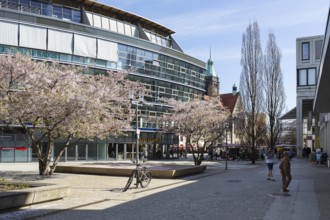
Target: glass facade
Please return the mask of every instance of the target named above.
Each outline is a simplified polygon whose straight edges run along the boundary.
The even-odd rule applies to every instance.
[[[139,73],[154,77],[160,78],[179,83],[196,87],[204,90],[205,84],[205,69],[196,66],[180,60],[160,54],[120,44],[118,46],[119,57],[118,64],[118,69],[133,70]]]
[[[151,91],[151,96],[145,97],[146,101],[154,103],[160,103],[162,98],[171,98],[182,101],[188,101],[196,99],[201,99],[204,93],[204,80],[205,70],[199,67],[162,55],[148,51],[132,47],[118,44],[118,60],[117,62],[66,54],[41,50],[17,47],[0,44],[0,54],[20,52],[24,54],[28,54],[37,59],[51,59],[65,63],[71,63],[79,65],[88,65],[90,68],[85,72],[89,74],[104,74],[108,70],[129,70],[133,69],[132,74],[128,76],[130,80],[138,81],[144,84],[146,88]],[[146,124],[144,118],[151,117],[157,117],[162,115],[164,111],[164,107],[156,106],[143,106],[140,110],[140,117],[141,127],[147,126],[157,128],[157,124]]]
[[[50,3],[40,2],[42,1],[24,0],[0,0],[0,8],[6,8],[25,12],[43,15],[46,16],[65,20],[74,22],[79,23],[81,22],[81,14],[79,9],[66,6],[60,4],[54,5]]]
[[[205,75],[206,71],[203,62],[171,48],[171,42],[170,31],[157,30],[158,25],[148,30],[149,22],[138,26],[126,19],[109,14],[99,14],[87,6],[88,11],[81,11],[77,8],[82,7],[76,2],[54,0],[52,3],[30,0],[0,0],[0,8],[7,8],[46,16],[59,19],[81,23],[82,14],[86,15],[90,25],[97,28],[85,29],[88,22],[84,21],[84,25],[76,24],[70,24],[70,28],[66,29],[58,22],[45,18],[39,25],[37,19],[23,20],[10,18],[0,19],[0,29],[5,31],[0,31],[0,54],[14,54],[18,52],[29,55],[36,60],[54,60],[64,64],[71,64],[88,67],[84,74],[105,74],[108,70],[119,71],[124,70],[129,72],[128,79],[141,82],[150,93],[145,98],[149,105],[139,105],[138,110],[138,115],[132,123],[132,130],[127,132],[127,137],[111,138],[109,142],[93,141],[84,141],[74,146],[69,147],[62,156],[61,161],[73,160],[136,159],[136,144],[135,127],[137,121],[141,132],[140,143],[138,147],[139,151],[147,151],[149,159],[169,158],[169,148],[179,143],[178,138],[172,134],[162,134],[158,132],[161,126],[155,122],[147,122],[146,118],[155,117],[160,117],[164,114],[169,114],[171,109],[162,103],[162,98],[171,98],[182,101],[188,101],[202,98],[205,92]],[[0,150],[1,159],[13,161],[24,161],[25,157],[35,159],[29,148],[26,152],[15,150]],[[58,155],[61,142],[56,142],[53,156]],[[148,40],[139,36],[143,31]],[[4,146],[13,146],[4,142]],[[35,15],[25,15],[33,18]],[[47,26],[48,20],[52,25]]]
[[[8,133],[1,133],[0,136],[0,162],[30,162],[32,157],[32,150],[27,136],[18,134]]]

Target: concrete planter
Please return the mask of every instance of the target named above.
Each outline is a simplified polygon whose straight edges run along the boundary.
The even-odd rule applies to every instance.
[[[91,165],[82,165],[78,166],[62,165],[63,166],[57,165],[55,172],[62,173],[66,173],[89,174],[99,175],[120,176],[129,176],[132,172],[132,170],[136,167],[132,165],[129,167],[116,168],[112,167],[107,167],[96,165],[95,166]],[[183,176],[196,174],[204,172],[208,165],[201,165],[197,166],[193,165],[164,165],[155,167],[151,166],[147,169],[152,173],[152,177],[157,178],[164,178],[168,179],[171,178],[175,178]]]
[[[25,189],[12,190],[0,193],[0,210],[10,209],[17,208],[34,204],[55,200],[61,199],[68,196],[71,188],[71,186],[67,186],[49,185],[24,182],[26,184],[30,187]]]

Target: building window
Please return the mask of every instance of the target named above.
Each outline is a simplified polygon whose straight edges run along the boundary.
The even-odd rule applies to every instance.
[[[298,86],[305,86],[316,85],[316,68],[311,68],[307,69],[299,69],[298,72],[298,78],[297,76],[298,82]]]
[[[305,69],[301,69],[299,70],[298,71],[298,85],[301,86],[307,85],[307,70]]]
[[[80,23],[81,19],[81,12],[78,10],[76,10],[72,9],[72,21],[79,23]]]
[[[168,62],[167,67],[168,69],[172,69],[173,70],[174,69],[174,65],[169,63]]]
[[[67,8],[63,7],[63,19],[66,20],[70,20],[71,22],[72,18],[72,10],[69,8]]]
[[[52,16],[53,6],[50,4],[46,3],[42,3],[42,15],[51,16]]]
[[[30,1],[28,0],[21,0],[19,1],[21,5],[28,6],[30,5]]]
[[[309,42],[305,42],[303,43],[302,44],[302,60],[309,60],[310,58],[310,46]]]
[[[31,12],[34,13],[38,14],[42,14],[41,11],[41,2],[33,1],[31,1]]]
[[[315,41],[315,58],[316,60],[320,60],[321,57],[322,47],[323,40],[319,40]]]

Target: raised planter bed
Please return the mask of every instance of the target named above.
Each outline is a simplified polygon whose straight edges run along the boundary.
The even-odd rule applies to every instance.
[[[71,186],[62,186],[47,184],[42,184],[26,182],[22,183],[28,185],[28,188],[22,189],[11,190],[4,192],[0,192],[0,210],[12,209],[39,203],[55,200],[61,199],[68,196],[71,188]]]
[[[95,165],[91,164],[85,165],[57,165],[55,172],[62,173],[66,173],[89,174],[105,175],[116,176],[129,176],[132,172],[135,167],[134,165],[119,166],[113,167],[107,164],[99,164]],[[193,166],[195,165],[146,165],[151,172],[154,178],[166,178],[166,179],[182,177],[183,176],[192,175],[204,172],[207,166],[208,165]]]

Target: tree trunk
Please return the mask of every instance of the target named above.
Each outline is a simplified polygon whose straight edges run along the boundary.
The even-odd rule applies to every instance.
[[[203,154],[200,154],[198,158],[197,159],[197,163],[194,165],[201,165],[203,160]]]
[[[197,157],[193,151],[193,155],[194,165],[201,165],[203,160],[203,153],[199,153],[198,152]]]
[[[51,175],[50,170],[51,170],[50,168],[50,164],[48,160],[47,159],[45,163],[43,160],[39,159],[39,175],[45,176],[47,175]]]
[[[54,143],[52,139],[50,138],[48,138],[48,144],[47,149],[45,154],[42,154],[41,158],[39,158],[39,174],[43,176],[49,175],[53,175],[52,174],[54,170],[50,166],[52,153],[54,148]],[[48,137],[50,136],[49,134]]]
[[[57,166],[58,162],[60,159],[63,153],[67,147],[64,147],[57,156],[53,163],[52,168],[51,166],[50,175],[52,175],[53,174]]]
[[[194,152],[193,151],[193,155],[194,165],[197,165],[197,161],[198,155],[197,158]]]

